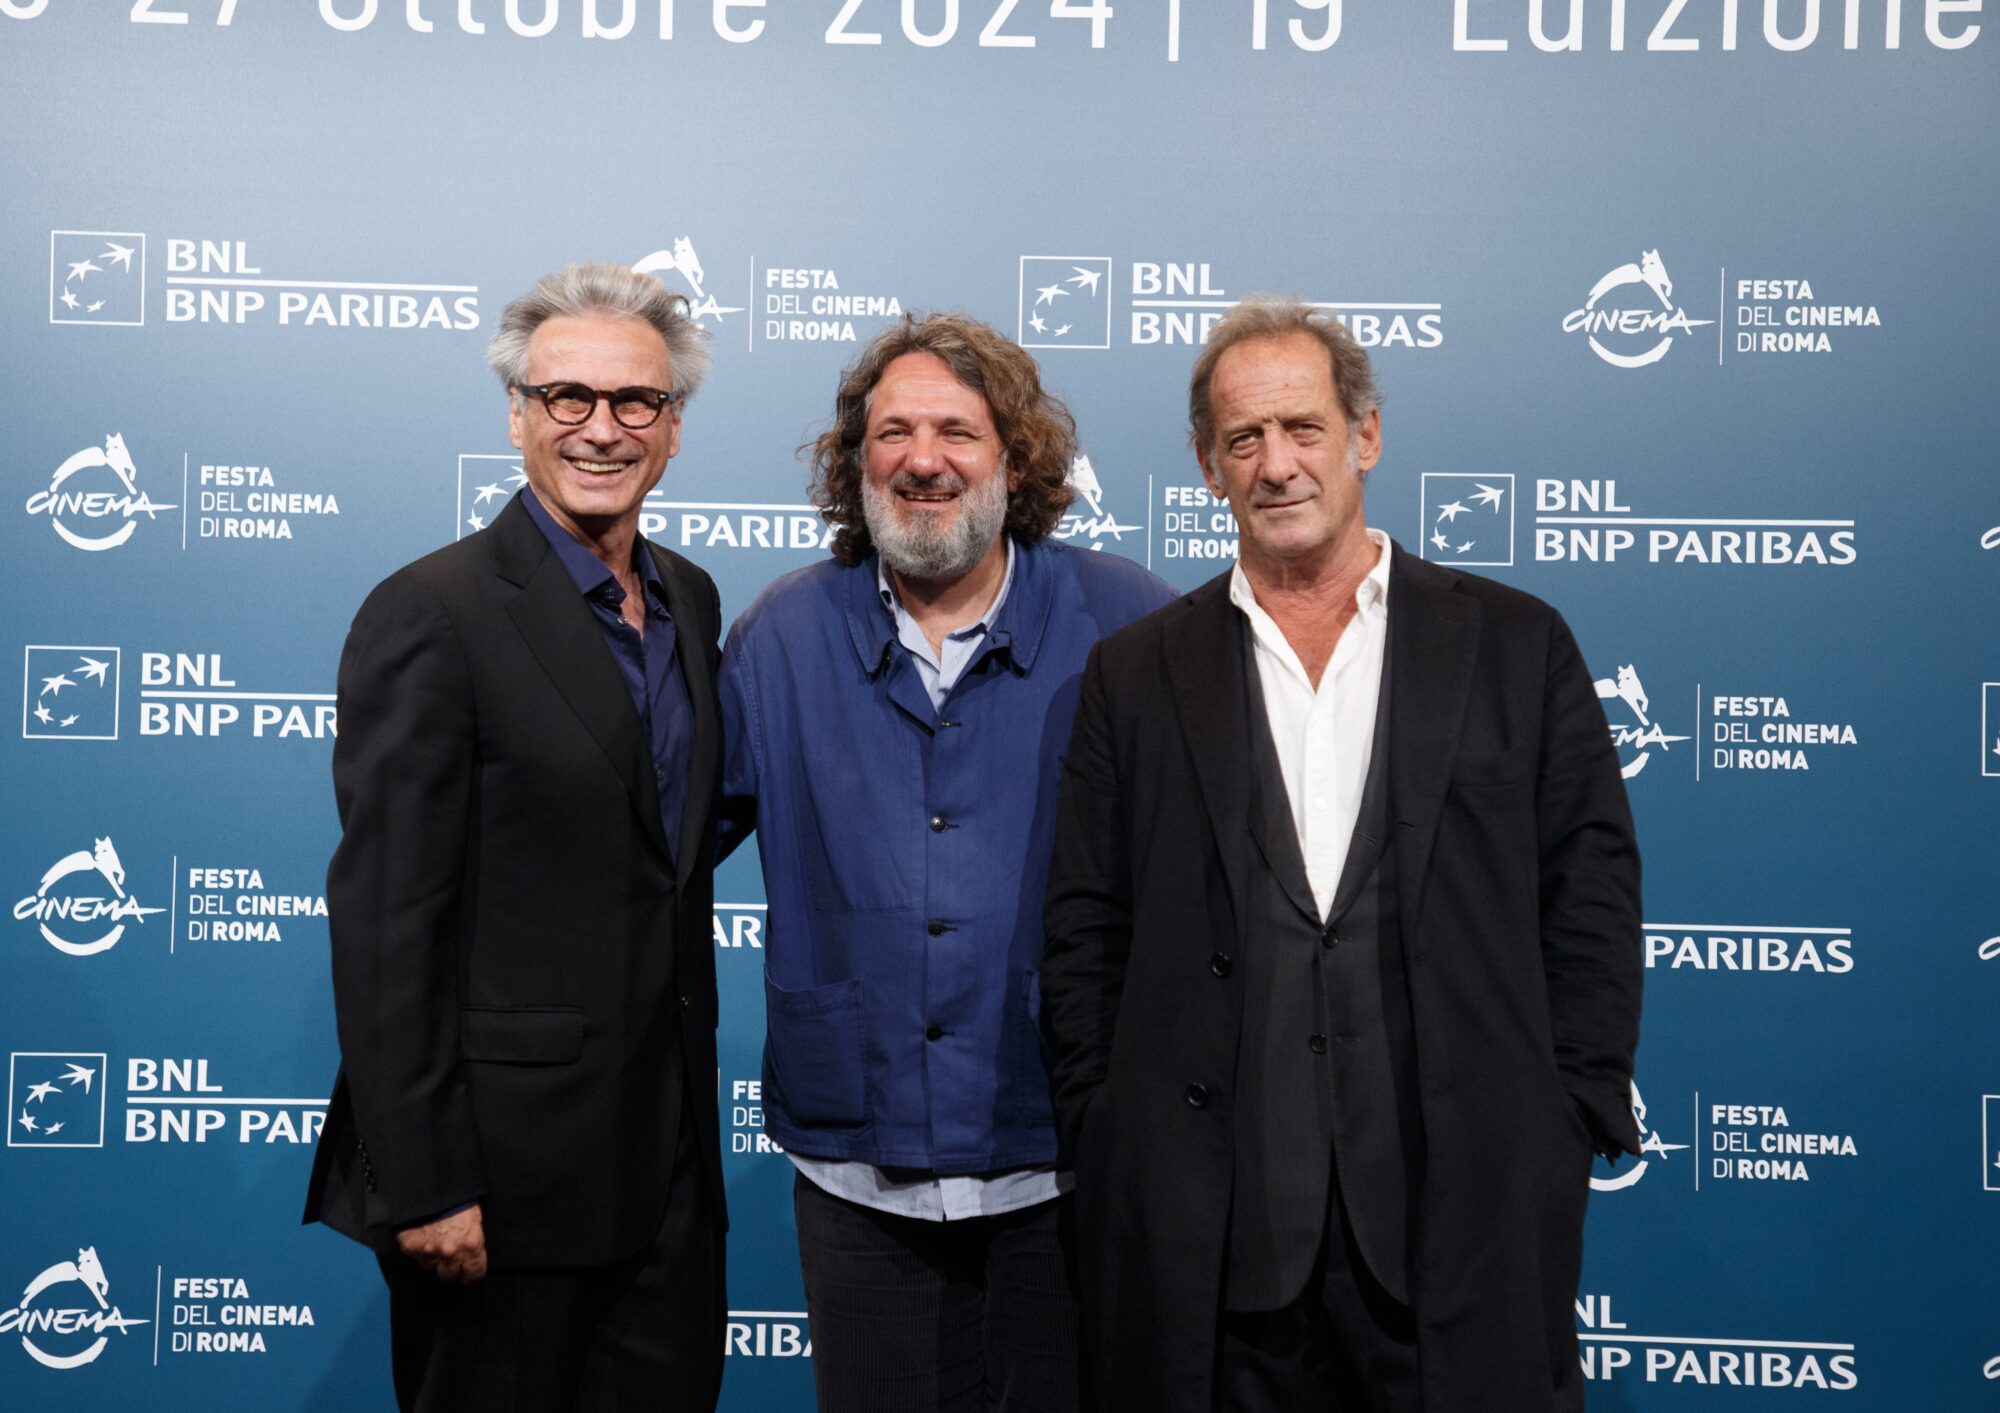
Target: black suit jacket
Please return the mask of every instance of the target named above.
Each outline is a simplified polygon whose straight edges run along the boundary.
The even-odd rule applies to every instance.
[[[711,928],[715,822],[719,800],[718,599],[710,578],[683,558],[651,545],[665,584],[695,725],[685,814],[670,862],[648,746],[629,693],[591,611],[540,530],[516,499],[488,529],[409,565],[377,587],[358,612],[341,658],[334,782],[344,831],[327,876],[335,1006],[342,1063],[314,1164],[305,1217],[382,1248],[397,1228],[479,1200],[491,1260],[500,1265],[605,1265],[635,1252],[655,1235],[672,1181],[678,1124],[693,1123],[717,1223],[724,1223],[715,1087],[716,998]]]
[[[1523,593],[1395,551],[1390,580],[1388,778],[1425,1157],[1411,1211],[1411,1272],[1426,1408],[1457,1413],[1581,1409],[1573,1313],[1591,1149],[1637,1149],[1628,1097],[1642,976],[1638,854],[1607,722],[1571,636],[1555,611]],[[1240,983],[1209,965],[1222,943],[1253,950],[1238,905],[1257,859],[1239,619],[1224,576],[1099,644],[1087,667],[1064,777],[1048,909],[1041,1011],[1053,1048],[1058,1120],[1074,1160],[1087,1327],[1101,1395],[1113,1406],[1208,1410],[1233,1172],[1232,1093],[1241,1028]]]

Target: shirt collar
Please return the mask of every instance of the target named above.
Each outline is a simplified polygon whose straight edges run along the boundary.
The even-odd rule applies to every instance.
[[[1051,542],[1021,543],[1009,536],[1009,583],[1003,605],[998,597],[989,611],[991,648],[1006,647],[1010,665],[1019,675],[1031,672],[1052,611],[1061,555],[1079,552]],[[885,605],[880,594],[880,571],[870,559],[843,571],[844,613],[850,640],[862,670],[873,679],[887,663],[889,648],[899,637],[893,609]]]
[[[1385,531],[1370,527],[1365,532],[1370,542],[1378,547],[1379,553],[1375,564],[1357,587],[1355,597],[1358,610],[1365,615],[1373,611],[1387,615],[1392,545]],[[1232,604],[1254,620],[1264,612],[1238,560],[1230,575],[1229,594]]]
[[[519,494],[524,507],[540,529],[580,593],[587,598],[596,598],[614,606],[622,604],[624,593],[610,569],[585,546],[554,520],[530,487],[524,486]],[[666,599],[663,581],[653,555],[646,550],[643,538],[635,536],[634,555],[642,580],[648,587],[649,594],[664,610]]]

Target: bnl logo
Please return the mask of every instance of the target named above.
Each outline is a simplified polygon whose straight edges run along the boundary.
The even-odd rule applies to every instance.
[[[143,326],[145,299],[145,237],[143,233],[66,230],[52,230],[50,240],[49,323]]]

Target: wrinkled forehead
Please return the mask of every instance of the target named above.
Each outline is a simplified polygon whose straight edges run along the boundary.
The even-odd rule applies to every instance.
[[[557,316],[545,321],[534,332],[527,345],[530,382],[579,381],[602,387],[636,385],[666,386],[671,364],[665,340],[657,330],[641,319],[622,315],[593,313],[579,316]]]
[[[891,360],[869,392],[865,408],[866,425],[871,429],[889,420],[919,421],[940,425],[968,425],[990,432],[997,422],[987,396],[966,384],[942,358],[927,352],[911,352]]]

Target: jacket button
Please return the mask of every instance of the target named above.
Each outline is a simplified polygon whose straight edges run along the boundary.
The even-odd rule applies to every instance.
[[[929,822],[929,826],[933,832],[942,833],[951,827],[948,821],[941,815],[933,815]]]
[[[1326,1054],[1328,1046],[1327,1037],[1323,1034],[1313,1034],[1309,1040],[1309,1046],[1313,1053],[1321,1055]]]
[[[1199,1109],[1205,1106],[1209,1097],[1209,1093],[1205,1086],[1199,1083],[1190,1083],[1185,1092],[1186,1102],[1192,1107]]]
[[[944,1032],[941,1026],[932,1023],[925,1031],[925,1039],[934,1042],[942,1038]]]
[[[928,934],[932,937],[940,937],[950,930],[947,924],[941,919],[932,919],[928,924],[927,928]]]
[[[1219,978],[1226,978],[1232,970],[1232,960],[1227,954],[1215,953],[1209,960],[1209,968],[1214,975]]]
[[[1322,935],[1322,943],[1325,948],[1331,949],[1343,943],[1346,939],[1329,930]]]

